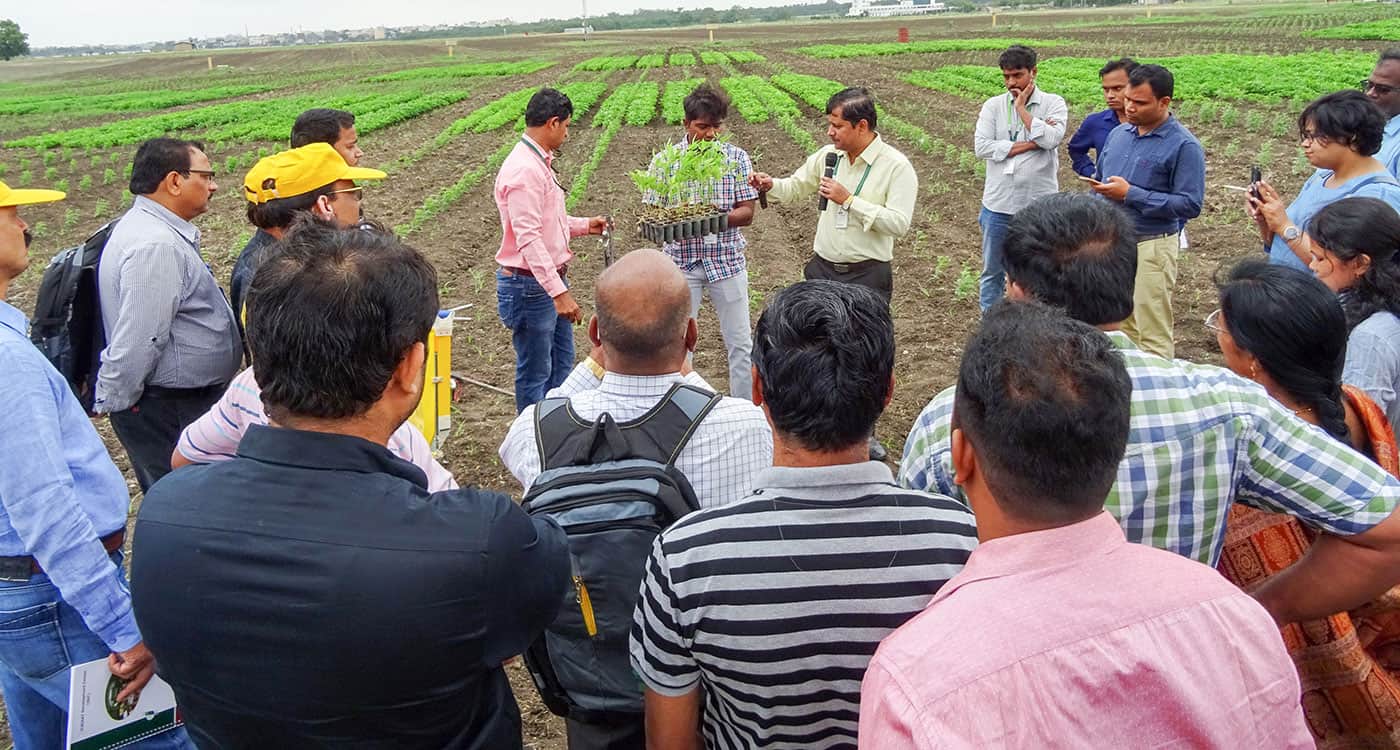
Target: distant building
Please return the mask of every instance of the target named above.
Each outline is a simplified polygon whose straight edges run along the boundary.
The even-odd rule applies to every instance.
[[[386,28],[381,26],[382,27],[375,27],[372,32],[372,38],[375,40],[385,40],[387,35]]]
[[[852,0],[851,7],[848,12],[847,16],[884,17],[910,15],[916,15],[939,12],[948,10],[948,6],[937,0]]]
[[[193,51],[196,47],[193,41],[181,41],[176,43],[173,47],[174,51],[180,52]]]

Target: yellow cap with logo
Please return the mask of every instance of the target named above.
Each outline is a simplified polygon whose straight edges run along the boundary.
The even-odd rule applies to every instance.
[[[349,166],[339,152],[329,144],[318,142],[270,155],[258,161],[247,174],[244,181],[244,196],[250,203],[263,204],[276,199],[289,198],[308,193],[340,180],[383,179],[388,175],[380,170]]]
[[[62,200],[67,196],[61,191],[42,189],[12,189],[0,180],[0,207],[9,207],[51,202]]]

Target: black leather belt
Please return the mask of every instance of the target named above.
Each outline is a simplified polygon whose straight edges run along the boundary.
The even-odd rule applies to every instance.
[[[222,395],[227,387],[227,383],[216,383],[204,387],[188,388],[176,388],[150,385],[146,385],[143,389],[143,395],[149,395],[157,397],[174,398],[188,397],[192,398],[216,395]]]
[[[38,561],[32,556],[23,556],[0,557],[0,580],[7,581],[27,581],[34,575],[43,574],[44,571]],[[99,539],[108,554],[112,554],[121,548],[125,540],[125,527]]]
[[[535,278],[535,275],[532,270],[525,268],[521,268],[502,266],[500,267],[507,275],[520,276]],[[558,268],[558,275],[562,278],[566,276],[568,267],[566,265]]]

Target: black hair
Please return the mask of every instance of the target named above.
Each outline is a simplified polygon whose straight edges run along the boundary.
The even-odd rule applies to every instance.
[[[132,172],[129,182],[129,190],[134,195],[149,195],[157,191],[161,183],[169,173],[174,172],[188,176],[192,163],[192,149],[204,152],[204,145],[197,141],[162,137],[150,139],[140,144],[133,159]]]
[[[870,130],[875,130],[877,126],[877,111],[870,91],[863,87],[848,87],[832,95],[828,100],[825,111],[829,115],[834,114],[853,125],[857,125],[861,120],[865,120]]]
[[[1101,77],[1113,72],[1120,70],[1130,75],[1133,70],[1139,67],[1139,63],[1128,57],[1124,57],[1114,60],[1109,60],[1099,71],[1099,76]]]
[[[1038,60],[1037,53],[1031,48],[1024,45],[1016,44],[1010,46],[1000,54],[998,61],[999,69],[1004,70],[1032,69],[1036,67]]]
[[[730,98],[724,93],[706,83],[702,83],[693,90],[683,101],[684,115],[686,120],[693,121],[704,117],[708,117],[715,121],[723,121],[728,117]]]
[[[1362,255],[1370,257],[1370,266],[1358,279],[1355,286],[1340,295],[1349,330],[1378,311],[1386,311],[1400,317],[1400,240],[1400,215],[1391,205],[1380,199],[1369,197],[1351,197],[1327,204],[1308,222],[1307,231],[1314,246],[1328,251],[1342,261],[1351,261]]]
[[[276,198],[260,204],[248,200],[246,214],[249,222],[255,226],[262,229],[289,227],[300,214],[310,210],[320,196],[331,196],[335,188],[334,182],[307,193],[286,198]]]
[[[567,95],[553,88],[545,87],[533,94],[526,107],[524,115],[525,122],[528,127],[536,127],[544,125],[551,119],[556,117],[562,121],[570,119],[573,113],[573,104]]]
[[[1137,65],[1128,71],[1129,85],[1135,87],[1144,83],[1149,84],[1155,98],[1173,97],[1174,91],[1174,76],[1168,69],[1162,66],[1153,64]]]
[[[1347,341],[1346,319],[1337,296],[1310,273],[1293,267],[1270,263],[1261,259],[1248,259],[1237,264],[1218,285],[1221,311],[1225,325],[1236,346],[1256,357],[1264,371],[1299,404],[1313,408],[1323,429],[1340,439],[1346,439],[1347,431],[1341,388]]]
[[[1360,91],[1344,90],[1321,96],[1307,105],[1298,117],[1297,124],[1300,137],[1308,131],[1309,127],[1317,134],[1344,145],[1364,156],[1371,156],[1380,151],[1387,119],[1379,107]]]
[[[1059,524],[1079,521],[1101,512],[1125,451],[1130,425],[1132,383],[1120,354],[1105,334],[1040,303],[1003,301],[990,308],[964,350],[956,386],[952,424],[971,443],[988,486],[998,505],[1009,515],[1030,521]]]
[[[279,423],[290,417],[341,419],[363,414],[379,400],[395,369],[415,343],[425,342],[438,312],[437,273],[419,252],[388,233],[358,229],[338,229],[306,217],[298,221],[257,269],[247,294],[247,336],[256,377],[268,415]]]
[[[762,395],[775,429],[810,450],[831,451],[843,449],[868,440],[889,396],[894,362],[894,333],[891,315],[884,299],[863,286],[823,280],[808,280],[793,285],[780,292],[759,317],[751,358],[760,378]]]
[[[1119,323],[1131,316],[1137,263],[1137,240],[1133,222],[1120,207],[1085,193],[1058,193],[1040,197],[1015,214],[1009,224],[1003,246],[1005,270],[1008,278],[1039,301],[1064,309],[1070,317],[1093,326]]]
[[[296,119],[291,131],[290,144],[293,149],[314,143],[325,143],[333,146],[339,139],[342,131],[355,125],[355,114],[343,110],[324,108],[314,108],[301,113]]]
[[[1391,47],[1382,51],[1378,59],[1378,63],[1387,60],[1400,61],[1400,47]]]

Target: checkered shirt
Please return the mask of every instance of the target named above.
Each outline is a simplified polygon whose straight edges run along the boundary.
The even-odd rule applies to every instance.
[[[773,441],[771,431],[761,409],[750,402],[726,396],[705,416],[674,463],[690,483],[701,508],[728,504],[748,496],[754,489],[757,472],[772,466]],[[578,365],[562,385],[548,392],[547,397],[567,396],[578,417],[592,421],[607,411],[618,423],[638,418],[657,405],[675,381],[715,390],[695,372],[687,375],[631,376],[608,372],[601,381],[584,362]],[[501,460],[527,491],[541,471],[534,426],[535,407],[531,406],[518,415],[500,449]]]
[[[717,282],[737,275],[746,269],[746,260],[743,252],[747,244],[739,228],[731,228],[714,235],[687,239],[666,244],[663,249],[681,268],[687,270],[702,264],[709,282]],[[721,142],[727,168],[726,175],[716,182],[704,183],[689,183],[685,199],[689,202],[710,202],[720,210],[727,212],[740,202],[758,199],[758,192],[747,182],[753,170],[750,158],[744,150],[728,142]],[[655,191],[648,191],[643,196],[644,202],[651,204],[659,202]],[[660,173],[657,155],[649,169],[653,174]],[[688,140],[682,140],[682,148],[688,145]]]
[[[1219,367],[1169,360],[1138,350],[1122,332],[1109,333],[1122,355],[1133,385],[1129,442],[1105,506],[1119,521],[1130,541],[1148,544],[1214,566],[1220,555],[1229,505],[1235,500],[1262,510],[1290,515],[1313,527],[1339,535],[1361,534],[1386,518],[1400,501],[1400,483],[1370,460],[1285,409],[1256,384]],[[898,481],[909,487],[966,499],[953,481],[950,453],[950,422],[955,388],[949,388],[934,398],[918,417],[906,444]]]

